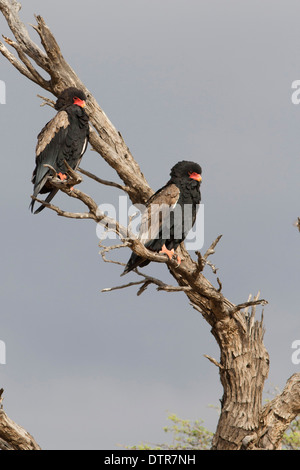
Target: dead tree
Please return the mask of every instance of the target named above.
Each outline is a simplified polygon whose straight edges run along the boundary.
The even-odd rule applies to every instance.
[[[266,304],[265,300],[260,300],[258,296],[236,306],[223,295],[221,281],[217,279],[217,288],[204,277],[203,271],[206,265],[215,269],[208,259],[214,252],[220,236],[203,255],[197,251],[197,260],[192,259],[182,243],[179,249],[179,255],[183,261],[178,268],[176,261],[166,259],[165,255],[149,252],[127,228],[100,212],[95,201],[89,196],[75,187],[71,192],[70,187],[80,183],[81,176],[70,170],[68,182],[61,182],[54,175],[50,182],[69,196],[80,200],[87,209],[83,212],[69,212],[51,204],[44,204],[60,216],[82,219],[91,219],[116,232],[122,243],[113,247],[102,247],[102,254],[104,261],[111,261],[106,258],[107,251],[126,246],[138,254],[154,262],[165,263],[175,285],[169,285],[159,280],[136,271],[142,280],[108,289],[104,291],[135,285],[139,285],[138,294],[142,294],[148,286],[153,284],[159,290],[170,292],[183,291],[187,297],[190,305],[202,314],[211,327],[211,331],[220,348],[220,359],[208,358],[218,369],[223,389],[220,417],[211,448],[232,450],[249,449],[280,449],[282,436],[291,422],[300,412],[300,374],[295,374],[289,378],[283,392],[266,405],[262,407],[262,394],[265,380],[269,370],[269,355],[263,343],[264,332],[263,315],[260,320],[255,319],[256,306]],[[0,42],[0,52],[19,72],[45,90],[56,96],[65,88],[75,86],[82,89],[87,95],[87,109],[91,124],[90,145],[116,172],[124,184],[105,181],[87,171],[80,169],[81,173],[103,184],[114,186],[128,195],[133,204],[144,204],[153,193],[142,172],[123,139],[101,108],[92,94],[85,86],[64,58],[55,38],[41,16],[35,16],[36,24],[32,27],[38,34],[42,45],[42,49],[30,38],[29,33],[19,16],[21,5],[14,0],[0,0],[0,8],[15,39],[4,37],[4,42],[18,54],[13,54],[5,44]],[[37,66],[45,72],[45,77],[37,70]],[[0,421],[0,438],[3,425]],[[8,438],[7,445],[11,445]]]
[[[3,393],[4,391],[2,387],[0,390],[0,450],[40,450],[39,446],[31,435],[23,428],[10,419],[6,414],[3,409]]]

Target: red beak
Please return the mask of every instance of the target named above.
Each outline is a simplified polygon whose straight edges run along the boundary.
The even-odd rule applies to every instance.
[[[87,106],[86,105],[85,101],[80,99],[77,97],[75,97],[74,100],[74,104],[79,106],[83,108],[83,107]]]
[[[201,175],[195,172],[191,173],[189,176],[190,178],[195,180],[199,182],[201,182],[202,178]]]

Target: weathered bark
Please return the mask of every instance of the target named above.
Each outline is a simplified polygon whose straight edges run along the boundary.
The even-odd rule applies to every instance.
[[[2,405],[3,398],[3,394],[4,390],[0,388],[0,450],[41,450],[39,446],[31,435],[23,428],[10,419],[3,410]]]
[[[41,449],[32,436],[23,428],[10,419],[3,410],[0,410],[0,449],[5,450],[41,450]]]
[[[255,306],[266,302],[257,298],[236,306],[225,298],[221,291],[222,285],[218,278],[218,288],[214,287],[205,277],[202,272],[219,239],[212,246],[203,257],[198,252],[198,261],[193,260],[182,243],[178,252],[183,261],[179,267],[174,261],[166,260],[165,256],[149,252],[137,239],[128,235],[127,228],[99,213],[96,202],[76,188],[71,192],[64,183],[53,177],[52,184],[74,198],[81,200],[88,209],[84,213],[70,213],[50,204],[45,205],[61,216],[83,219],[91,219],[98,223],[115,224],[114,229],[124,243],[139,255],[156,262],[164,262],[179,286],[173,287],[146,276],[144,281],[129,284],[143,284],[138,293],[142,293],[149,284],[156,284],[159,290],[176,291],[180,288],[187,296],[193,307],[199,311],[210,325],[213,334],[220,348],[220,360],[209,358],[218,368],[224,391],[220,418],[213,442],[213,449],[228,449],[279,448],[281,436],[299,411],[299,396],[300,378],[299,374],[293,377],[293,384],[289,381],[284,392],[266,407],[262,408],[262,392],[269,368],[269,357],[263,343],[263,321],[255,321]],[[13,0],[0,0],[0,9],[17,41],[4,40],[17,51],[19,59],[9,52],[5,45],[0,43],[0,51],[18,71],[43,88],[56,96],[66,87],[75,86],[84,90],[87,95],[87,109],[92,127],[90,139],[91,145],[111,167],[115,169],[125,186],[111,183],[127,193],[133,203],[144,203],[153,192],[121,136],[100,107],[96,100],[65,60],[55,39],[41,16],[36,17],[37,24],[34,28],[40,37],[44,51],[32,41],[25,26],[19,19],[19,4]],[[49,75],[48,79],[43,78],[32,64],[31,60]],[[71,171],[70,178],[76,185],[80,182]],[[83,171],[88,177],[90,172]],[[249,307],[253,307],[249,315]]]
[[[221,350],[220,371],[220,376],[224,391],[222,402],[222,411],[213,443],[213,448],[220,449],[239,449],[241,445],[241,439],[258,429],[261,404],[264,382],[268,374],[269,366],[269,356],[263,344],[263,321],[254,321],[254,314],[249,317],[245,316],[239,324],[238,328],[234,328],[224,335],[220,328],[219,322],[214,326],[212,331],[218,342]]]
[[[260,415],[260,420],[257,439],[254,442],[257,448],[268,450],[276,450],[281,448],[281,441],[284,433],[289,425],[300,413],[300,373],[296,373],[291,376],[286,385],[282,393],[276,397],[264,407]]]

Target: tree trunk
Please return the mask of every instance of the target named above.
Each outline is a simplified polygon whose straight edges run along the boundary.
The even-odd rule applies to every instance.
[[[224,391],[220,418],[213,442],[213,449],[228,449],[233,450],[240,449],[245,438],[258,430],[262,401],[262,394],[265,380],[268,374],[269,366],[269,357],[263,343],[263,322],[254,321],[254,316],[244,316],[244,322],[240,324],[238,328],[233,330],[223,330],[222,325],[218,324],[213,328],[212,332],[216,338],[221,350],[221,358],[219,372]]]

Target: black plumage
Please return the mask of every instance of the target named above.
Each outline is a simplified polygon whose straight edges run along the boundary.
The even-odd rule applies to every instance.
[[[180,161],[171,169],[170,180],[147,201],[145,210],[142,215],[139,233],[139,238],[146,248],[155,252],[162,252],[167,254],[171,258],[179,244],[184,240],[195,223],[197,211],[201,200],[200,186],[202,169],[197,163],[186,161]],[[144,267],[150,262],[140,257],[133,252],[122,274],[123,275],[138,267]],[[177,262],[181,262],[180,257]]]
[[[55,117],[46,124],[37,137],[38,141],[36,147],[36,166],[33,172],[32,179],[34,186],[33,196],[35,197],[39,194],[49,193],[45,200],[49,203],[58,191],[58,189],[54,188],[48,183],[49,169],[45,164],[49,165],[54,168],[61,180],[66,179],[66,168],[64,162],[65,160],[73,170],[77,168],[87,147],[89,132],[89,127],[88,116],[84,109],[86,98],[85,94],[81,90],[71,87],[62,92],[58,97],[54,108],[58,111]],[[40,212],[45,208],[42,204],[34,213],[36,214]],[[31,210],[33,213],[34,200],[31,201]]]

